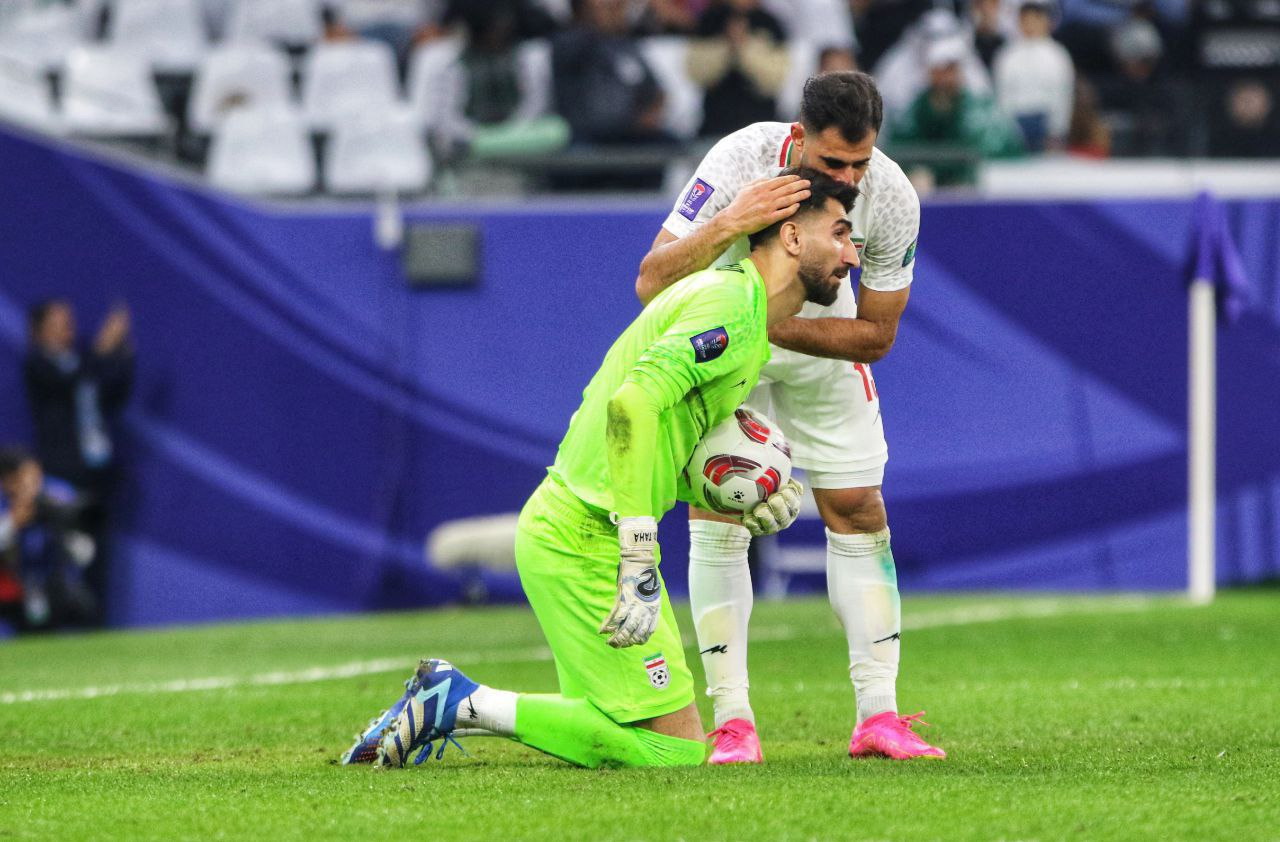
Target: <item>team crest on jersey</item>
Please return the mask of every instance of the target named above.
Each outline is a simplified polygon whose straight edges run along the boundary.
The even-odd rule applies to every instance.
[[[695,219],[700,211],[716,188],[699,178],[694,180],[683,200],[679,209],[679,213],[691,221]]]
[[[670,677],[666,661],[661,652],[645,659],[644,664],[651,685],[656,689],[660,690],[664,689],[669,685]]]
[[[721,326],[694,336],[690,340],[695,352],[695,363],[701,363],[708,362],[716,359],[724,352],[729,343],[729,337],[725,328]]]
[[[918,244],[918,240],[912,243],[906,251],[901,266],[905,267],[911,263],[914,260]]]

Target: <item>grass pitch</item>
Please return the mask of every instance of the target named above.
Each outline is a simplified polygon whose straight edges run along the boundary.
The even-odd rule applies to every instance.
[[[821,599],[757,604],[753,625],[753,698],[768,760],[763,767],[617,771],[581,771],[506,741],[469,739],[470,759],[454,751],[415,769],[382,773],[333,765],[353,733],[400,692],[400,683],[422,654],[449,657],[476,679],[504,688],[554,692],[554,671],[531,613],[518,609],[461,610],[17,640],[0,646],[0,839],[528,839],[585,840],[922,839],[1280,839],[1280,591],[1229,593],[1206,609],[1163,598],[919,598],[906,600],[900,703],[903,712],[928,709],[926,736],[951,754],[944,762],[852,761],[845,754],[853,714],[842,636]],[[700,680],[696,651],[686,651]]]

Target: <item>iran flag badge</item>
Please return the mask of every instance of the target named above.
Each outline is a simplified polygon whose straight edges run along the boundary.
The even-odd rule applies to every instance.
[[[668,686],[670,678],[666,660],[661,653],[645,658],[644,664],[651,685],[658,690],[664,689]]]

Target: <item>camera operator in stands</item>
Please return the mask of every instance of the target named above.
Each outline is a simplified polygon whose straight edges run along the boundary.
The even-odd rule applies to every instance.
[[[54,299],[35,305],[30,314],[30,348],[24,362],[24,379],[33,420],[37,456],[45,471],[72,486],[81,501],[81,526],[97,546],[97,562],[87,570],[87,583],[99,606],[105,604],[108,555],[105,545],[110,497],[118,466],[112,426],[129,396],[133,377],[134,361],[129,310],[117,304],[105,319],[91,346],[82,350],[77,346],[75,317],[68,301]]]
[[[82,530],[87,501],[68,483],[46,476],[38,460],[21,446],[0,447],[0,565],[11,585],[8,602],[16,603],[21,595],[21,610],[17,625],[31,629],[96,623],[99,614],[96,600],[86,585],[86,572],[94,564],[95,542]]]

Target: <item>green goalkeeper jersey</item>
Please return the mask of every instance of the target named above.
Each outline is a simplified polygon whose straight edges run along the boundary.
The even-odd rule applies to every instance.
[[[694,273],[669,287],[656,297],[612,345],[600,368],[584,390],[582,405],[574,414],[550,472],[587,504],[622,517],[643,516],[661,517],[679,498],[692,503],[682,472],[695,445],[707,430],[732,414],[755,385],[761,369],[769,357],[765,284],[754,264],[744,258],[740,263]]]

